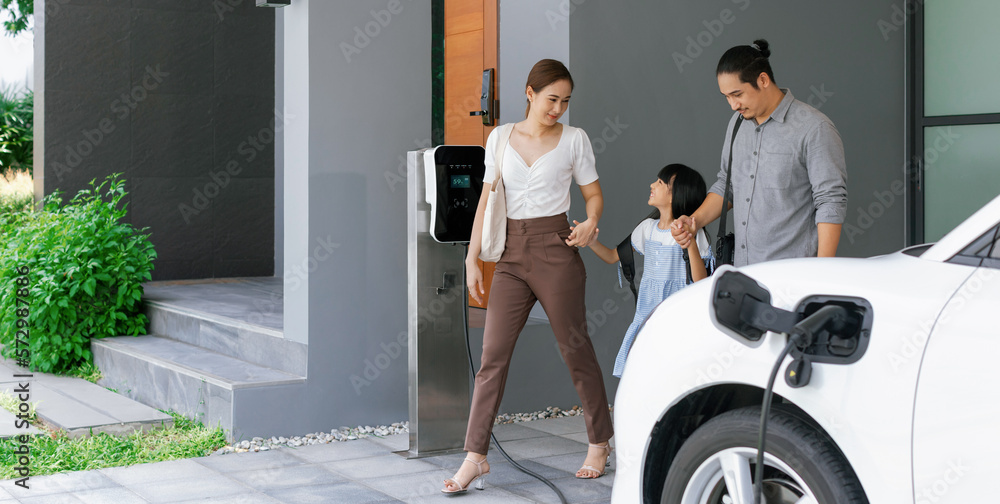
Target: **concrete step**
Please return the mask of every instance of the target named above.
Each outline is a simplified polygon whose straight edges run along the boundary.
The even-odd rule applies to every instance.
[[[19,436],[25,434],[39,434],[43,432],[35,427],[29,425],[25,428],[18,428],[18,418],[12,413],[4,409],[0,409],[0,439],[4,439]]]
[[[94,363],[103,371],[102,385],[115,389],[120,393],[152,407],[171,410],[202,422],[209,426],[221,426],[234,436],[253,431],[260,421],[259,417],[266,417],[270,414],[260,408],[236,407],[238,397],[251,398],[266,410],[269,394],[281,395],[305,383],[305,377],[266,367],[174,339],[152,335],[136,337],[126,336],[93,340]]]
[[[134,431],[172,425],[174,419],[165,413],[108,390],[103,387],[81,379],[27,371],[16,367],[11,362],[4,362],[0,367],[0,390],[10,393],[27,385],[29,403],[36,404],[36,415],[46,424],[55,428],[65,430],[70,437],[86,436],[95,433],[126,434]],[[0,421],[6,428],[7,421],[0,417]],[[25,433],[23,429],[12,434]],[[28,373],[32,377],[23,377]],[[4,428],[3,434],[8,434]]]
[[[158,335],[204,348],[210,351],[268,368],[280,370],[293,375],[305,375],[307,363],[307,345],[285,339],[280,328],[269,327],[262,322],[274,323],[270,316],[266,320],[252,305],[218,302],[210,306],[204,303],[198,308],[193,307],[190,302],[169,298],[165,299],[144,299],[144,312],[151,321],[147,333]]]

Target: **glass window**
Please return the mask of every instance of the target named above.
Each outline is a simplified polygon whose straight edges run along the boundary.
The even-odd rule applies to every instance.
[[[925,148],[924,155],[924,242],[936,241],[980,208],[1000,194],[1000,124],[928,127],[924,129]]]
[[[959,254],[972,257],[987,257],[993,245],[997,232],[997,228],[994,227],[975,240]]]
[[[924,34],[924,103],[926,116],[1000,113],[1000,94],[995,91],[996,83],[1000,82],[1000,66],[997,62],[997,52],[1000,47],[1000,30],[995,26],[1000,17],[1000,2],[993,0],[926,0],[923,5],[925,15]]]

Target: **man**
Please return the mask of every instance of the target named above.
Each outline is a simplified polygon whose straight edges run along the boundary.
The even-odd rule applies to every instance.
[[[735,265],[740,266],[782,258],[835,256],[846,211],[847,196],[845,159],[841,138],[832,122],[816,109],[794,98],[789,90],[777,87],[768,59],[770,52],[766,40],[756,40],[753,46],[735,46],[722,56],[717,68],[717,78],[720,89],[734,111],[745,119],[733,142],[731,197],[735,238]],[[671,232],[682,247],[686,246],[695,230],[714,221],[721,216],[732,132],[738,117],[734,115],[728,126],[718,178],[703,203],[692,215],[676,218]]]

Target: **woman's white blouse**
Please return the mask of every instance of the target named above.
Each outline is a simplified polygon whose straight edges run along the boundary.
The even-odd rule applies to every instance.
[[[570,182],[575,179],[578,185],[586,185],[598,180],[593,150],[587,134],[580,128],[563,125],[563,131],[557,146],[537,159],[530,168],[515,149],[508,144],[504,153],[502,174],[506,196],[507,216],[513,219],[525,219],[551,216],[567,212],[570,207]],[[496,176],[495,167],[496,148],[501,127],[496,127],[489,136],[485,148],[485,169],[484,182],[492,184]]]

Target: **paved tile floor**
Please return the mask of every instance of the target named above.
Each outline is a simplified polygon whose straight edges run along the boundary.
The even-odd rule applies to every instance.
[[[441,494],[442,480],[452,475],[463,458],[462,454],[408,460],[392,452],[408,449],[407,434],[388,437],[274,450],[266,452],[234,454],[46,476],[32,477],[28,491],[15,486],[12,480],[0,481],[0,504],[19,502],[27,504],[100,503],[121,504],[199,502],[245,504],[374,503],[395,502],[418,503],[445,502],[466,504],[485,503],[559,503],[555,493],[541,482],[517,470],[494,449],[489,456],[491,468],[485,491],[470,490],[466,495],[446,496]],[[609,501],[614,475],[614,462],[606,475],[595,480],[578,480],[574,476],[587,450],[585,429],[582,416],[497,426],[495,431],[506,452],[521,464],[551,480],[571,503],[604,503]]]

